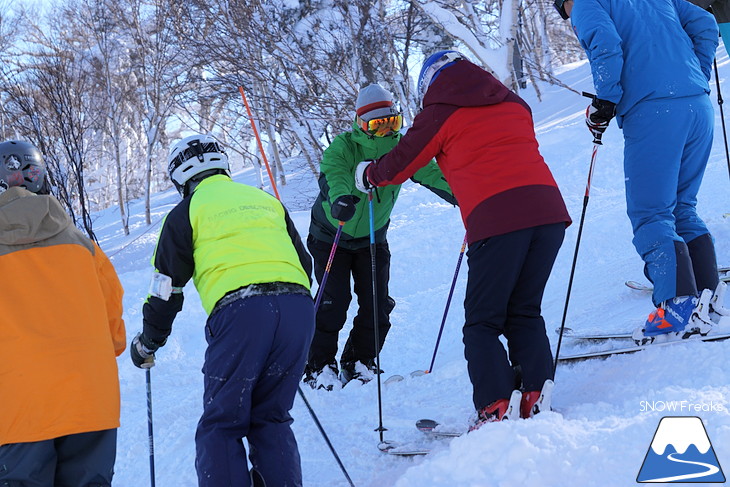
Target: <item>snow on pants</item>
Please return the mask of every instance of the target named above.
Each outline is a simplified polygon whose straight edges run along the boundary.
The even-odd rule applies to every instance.
[[[338,247],[333,260],[316,317],[316,329],[309,355],[309,369],[318,370],[330,363],[334,363],[338,345],[338,336],[345,324],[350,303],[352,298],[350,283],[351,275],[354,282],[354,289],[358,302],[358,311],[353,320],[353,325],[341,357],[342,364],[359,361],[365,364],[375,358],[375,334],[373,320],[372,262],[369,247],[354,250]],[[396,303],[388,296],[388,289],[390,265],[390,251],[387,243],[378,243],[376,247],[376,265],[379,347],[382,347],[391,326],[389,316]],[[317,281],[321,284],[332,244],[317,240],[310,236],[307,241],[308,247],[314,259],[314,270]]]
[[[481,409],[500,399],[508,399],[514,387],[515,379],[512,364],[521,366],[524,391],[540,391],[546,379],[552,379],[553,359],[541,312],[541,304],[545,286],[565,234],[565,223],[557,223],[533,227],[483,239],[470,245],[468,252],[468,277],[465,301],[466,320],[463,330],[463,337],[468,370],[473,387],[473,399],[476,410]],[[506,338],[509,351],[509,358],[500,339],[501,334]]]
[[[718,283],[714,246],[706,225],[696,212],[697,196],[713,142],[714,112],[707,94],[689,97],[644,101],[635,106],[622,120],[625,143],[624,164],[627,210],[634,232],[633,244],[645,263],[645,273],[654,285],[653,300],[655,305],[677,296],[695,295],[704,288],[715,289]]]
[[[217,310],[209,317],[206,329],[207,347],[204,368],[204,409],[196,431],[196,465],[199,487],[251,486],[251,481],[242,438],[246,438],[250,447],[249,458],[253,468],[269,486],[302,486],[299,451],[291,427],[292,419],[289,413],[301,378],[314,327],[313,302],[310,296],[302,294],[255,295],[237,300]]]
[[[0,445],[0,487],[49,487],[53,486],[74,487],[106,487],[111,486],[116,453],[117,429],[108,429],[99,431],[73,434],[53,439],[33,442]]]

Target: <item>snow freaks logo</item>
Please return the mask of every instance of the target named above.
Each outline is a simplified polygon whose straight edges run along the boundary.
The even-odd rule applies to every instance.
[[[662,418],[655,433],[637,478],[637,483],[657,483],[672,482],[695,483],[724,483],[726,479],[720,466],[701,419],[697,417],[666,417]]]

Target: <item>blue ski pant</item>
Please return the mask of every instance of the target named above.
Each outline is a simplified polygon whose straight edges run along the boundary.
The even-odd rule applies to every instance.
[[[247,439],[250,449],[248,456],[253,470],[268,486],[302,486],[300,459],[297,444],[291,428],[292,419],[289,413],[301,379],[314,328],[313,300],[310,296],[301,294],[254,295],[237,300],[216,310],[209,318],[206,329],[207,347],[204,368],[204,399],[203,412],[196,431],[196,467],[199,485],[205,487],[251,486],[243,438]]]
[[[117,429],[109,429],[98,431],[73,434],[53,439],[33,442],[8,444],[0,446],[0,487],[106,487],[111,486],[116,453]]]
[[[499,399],[509,399],[515,384],[513,365],[520,365],[524,391],[540,391],[546,379],[553,378],[553,359],[541,311],[543,292],[565,234],[565,223],[557,223],[533,227],[487,238],[470,245],[467,255],[469,268],[465,302],[465,321],[463,335],[468,371],[473,387],[473,400],[475,408],[479,410]],[[506,338],[509,351],[509,357],[500,339],[501,334]]]
[[[697,196],[712,146],[714,122],[714,112],[708,95],[644,101],[635,106],[622,120],[625,143],[624,164],[627,210],[633,229],[635,247],[645,264],[645,273],[654,285],[653,300],[655,305],[677,296],[695,295],[704,288],[715,289],[718,283],[714,245],[708,229],[696,212]]]

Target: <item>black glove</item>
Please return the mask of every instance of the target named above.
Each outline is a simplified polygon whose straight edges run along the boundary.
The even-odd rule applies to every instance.
[[[591,133],[596,141],[600,142],[602,135],[607,128],[611,120],[615,115],[616,109],[616,105],[612,102],[605,100],[594,98],[592,103],[587,107],[586,114],[586,123]]]
[[[352,195],[344,195],[337,198],[333,203],[331,207],[331,217],[339,221],[346,222],[352,219],[356,211],[356,204],[360,201],[359,197]]]
[[[154,342],[143,333],[138,333],[133,340],[130,347],[130,355],[134,365],[139,368],[150,368],[155,365],[154,360],[155,358],[154,353],[159,349],[161,345]]]

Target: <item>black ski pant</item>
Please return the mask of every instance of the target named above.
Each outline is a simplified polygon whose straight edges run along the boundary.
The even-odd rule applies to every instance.
[[[111,485],[116,454],[117,429],[108,429],[99,431],[73,434],[48,440],[23,443],[7,444],[0,446],[0,487],[44,487],[53,486],[76,487],[107,487]]]
[[[331,266],[321,301],[316,314],[316,328],[309,354],[308,371],[318,370],[330,363],[337,363],[335,358],[338,347],[338,334],[345,324],[348,310],[352,298],[350,283],[352,278],[358,303],[358,311],[353,321],[353,326],[342,353],[340,361],[344,368],[357,361],[367,364],[375,359],[375,333],[373,318],[372,262],[369,247],[354,250],[338,247]],[[378,317],[379,351],[382,347],[390,327],[389,315],[396,303],[388,295],[390,256],[388,243],[376,244],[376,274]],[[333,242],[326,242],[315,239],[310,235],[307,241],[307,246],[314,260],[314,270],[317,281],[321,284]]]
[[[533,227],[483,239],[472,244],[467,253],[469,270],[465,302],[465,322],[463,334],[468,371],[473,387],[473,401],[477,411],[500,399],[509,399],[515,384],[514,371],[510,362],[521,366],[524,391],[540,390],[545,380],[552,379],[553,359],[541,312],[541,304],[545,286],[564,236],[565,223],[558,223]],[[500,339],[501,334],[507,339],[509,358]]]

